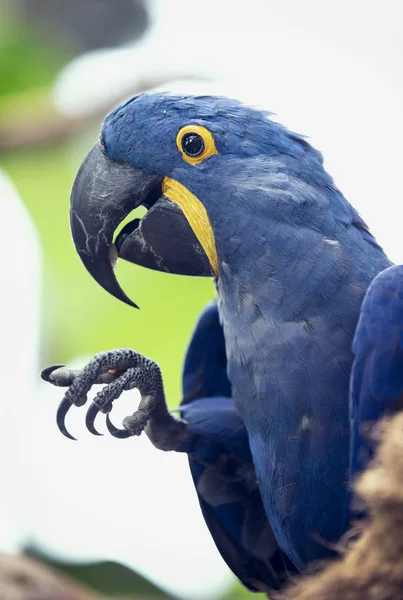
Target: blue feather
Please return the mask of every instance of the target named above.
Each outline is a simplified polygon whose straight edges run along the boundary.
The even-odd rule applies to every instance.
[[[212,303],[204,311],[195,330],[186,356],[183,378],[184,399],[181,405],[181,415],[189,424],[189,436],[176,451],[188,452],[190,468],[203,515],[219,551],[236,576],[252,591],[265,591],[279,588],[291,572],[295,572],[294,567],[279,549],[268,522],[257,483],[246,429],[230,397],[230,386],[226,373],[227,366],[223,334],[219,321],[216,303]],[[219,395],[224,391],[228,392],[227,398]]]
[[[392,414],[403,407],[403,265],[388,268],[377,276],[371,284],[365,297],[353,344],[354,360],[351,382],[351,427],[352,431],[351,450],[351,471],[353,476],[367,465],[368,461],[373,455],[375,444],[370,435],[370,427],[383,416]]]

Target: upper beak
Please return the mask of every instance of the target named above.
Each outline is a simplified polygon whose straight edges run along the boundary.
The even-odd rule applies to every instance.
[[[100,285],[114,296],[132,306],[136,307],[121,288],[115,276],[113,267],[118,256],[135,263],[155,269],[173,273],[204,276],[213,274],[208,258],[179,206],[162,194],[162,176],[109,160],[99,141],[91,150],[80,167],[73,186],[70,205],[70,226],[75,247],[85,267]],[[141,204],[150,209],[141,220],[137,219],[125,226],[113,244],[114,231],[129,213]]]

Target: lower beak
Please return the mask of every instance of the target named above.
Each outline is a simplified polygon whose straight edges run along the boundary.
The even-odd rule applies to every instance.
[[[149,268],[170,273],[199,276],[210,276],[214,274],[208,258],[180,206],[162,194],[162,176],[110,160],[98,142],[88,154],[78,172],[72,190],[70,208],[70,226],[75,247],[84,265],[97,282],[114,296],[132,306],[136,306],[122,290],[115,276],[113,267],[118,257]],[[142,204],[149,210],[141,219],[135,219],[124,227],[113,244],[113,237],[117,227],[129,213]]]

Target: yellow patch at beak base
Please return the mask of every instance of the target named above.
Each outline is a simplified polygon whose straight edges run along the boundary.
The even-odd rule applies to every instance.
[[[162,191],[164,195],[172,201],[179,205],[208,258],[212,269],[215,275],[218,276],[218,259],[214,236],[210,221],[205,208],[197,197],[179,182],[169,177],[164,177],[162,184]]]

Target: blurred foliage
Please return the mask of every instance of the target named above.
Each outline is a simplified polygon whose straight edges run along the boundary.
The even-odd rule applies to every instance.
[[[107,561],[78,564],[56,560],[29,547],[24,554],[39,561],[53,569],[57,569],[76,581],[111,598],[134,598],[139,597],[150,600],[170,600],[172,597],[125,566],[113,561]],[[219,600],[241,600],[245,598],[252,600],[267,600],[267,596],[263,594],[252,594],[243,587],[237,585]],[[132,596],[134,589],[136,595]]]
[[[149,24],[149,15],[146,5],[148,0],[67,0],[14,0],[10,0],[22,19],[31,26],[42,27],[57,40],[58,46],[62,45],[75,54],[80,54],[85,51],[114,46],[138,39],[144,32]]]
[[[41,30],[33,31],[28,25],[22,23],[8,6],[8,4],[0,5],[0,97],[22,92],[30,93],[50,84],[57,72],[69,57],[64,50],[54,45],[46,36],[41,35]]]
[[[54,570],[60,571],[67,575],[72,579],[100,593],[109,597],[119,597],[132,598],[139,597],[151,600],[170,600],[173,598],[139,575],[135,573],[130,569],[113,561],[106,561],[87,563],[81,563],[77,564],[69,562],[64,562],[53,559],[44,554],[28,548],[24,554],[39,561]],[[132,596],[134,591],[137,596]]]

